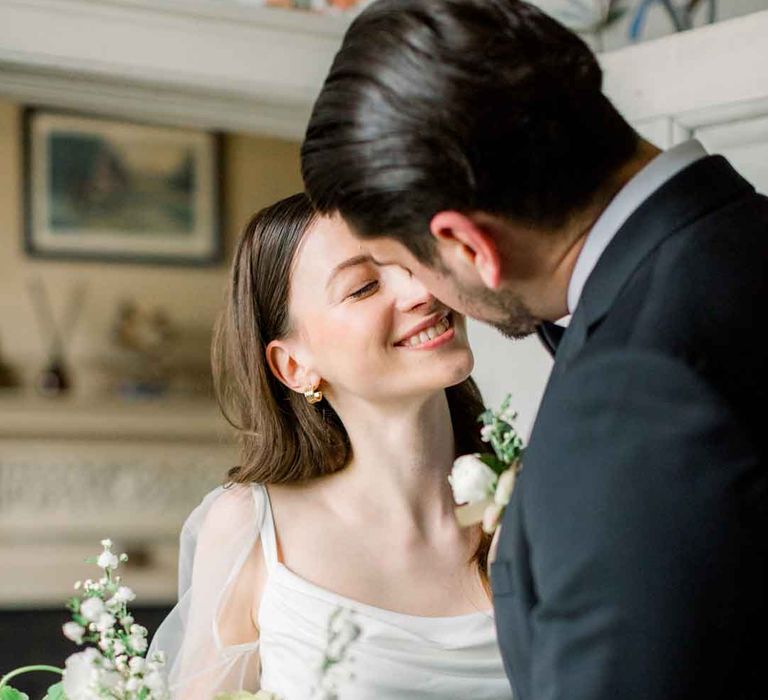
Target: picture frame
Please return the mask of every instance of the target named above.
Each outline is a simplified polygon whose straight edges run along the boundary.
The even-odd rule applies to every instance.
[[[24,248],[31,257],[147,264],[208,266],[221,262],[223,255],[221,217],[221,136],[215,132],[140,123],[101,116],[28,107],[22,118],[24,153]]]

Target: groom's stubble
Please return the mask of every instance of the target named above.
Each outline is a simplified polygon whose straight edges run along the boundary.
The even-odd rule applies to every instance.
[[[522,339],[534,333],[540,321],[536,319],[520,295],[507,288],[492,290],[484,286],[470,290],[466,289],[463,285],[459,285],[458,295],[463,307],[470,310],[469,315],[496,328],[501,334],[510,339]]]

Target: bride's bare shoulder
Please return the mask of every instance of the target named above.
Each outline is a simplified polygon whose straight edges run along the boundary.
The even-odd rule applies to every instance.
[[[244,531],[254,527],[257,513],[260,494],[254,485],[244,484],[234,484],[217,490],[209,496],[211,500],[204,517],[202,527],[202,533],[211,536],[232,536],[233,531]]]
[[[267,576],[267,569],[259,535],[259,524],[260,499],[264,497],[263,492],[255,485],[236,484],[219,490],[214,497],[203,522],[199,545],[201,551],[208,553],[203,567],[225,568],[240,565],[222,597],[218,620],[221,639],[226,644],[238,644],[255,641],[258,637],[257,613]]]

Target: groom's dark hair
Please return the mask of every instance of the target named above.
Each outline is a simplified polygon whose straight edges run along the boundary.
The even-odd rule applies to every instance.
[[[580,38],[537,8],[519,0],[378,0],[355,19],[348,31],[314,107],[302,149],[302,172],[309,197],[320,213],[340,212],[361,236],[389,236],[401,241],[426,263],[432,259],[433,239],[428,230],[432,215],[442,210],[491,212],[538,227],[557,227],[594,197],[616,168],[632,156],[639,138],[601,91],[602,72],[593,53]]]

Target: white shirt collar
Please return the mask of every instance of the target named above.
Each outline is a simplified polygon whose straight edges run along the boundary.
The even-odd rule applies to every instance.
[[[579,255],[570,280],[567,295],[569,314],[573,313],[579,302],[585,285],[601,256],[613,238],[630,216],[659,188],[678,173],[696,161],[708,154],[698,140],[689,140],[659,154],[629,180],[612,200],[594,224]],[[566,326],[565,319],[559,322]]]

